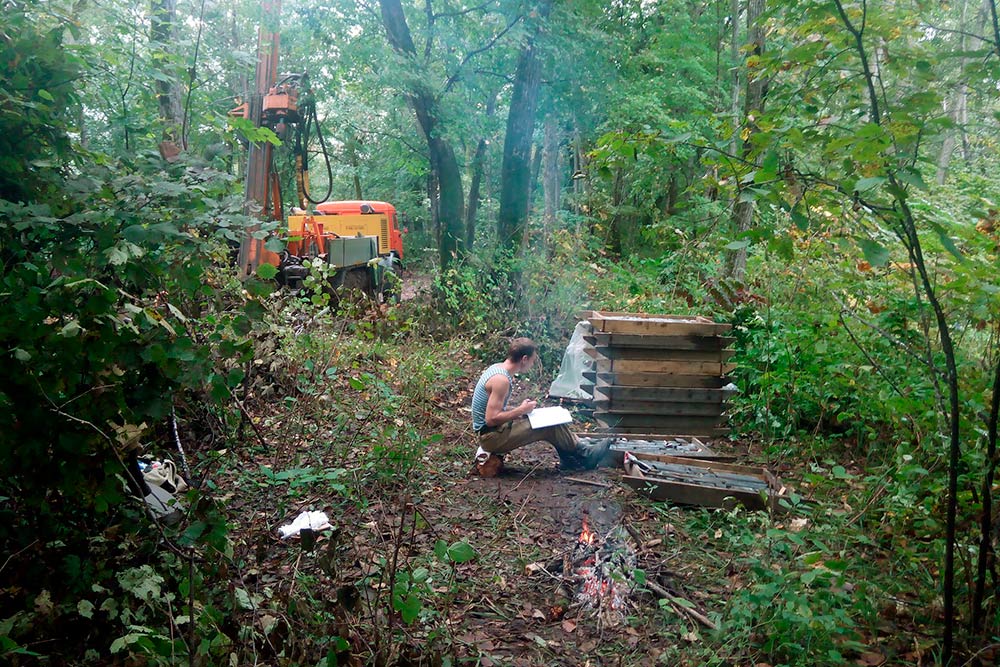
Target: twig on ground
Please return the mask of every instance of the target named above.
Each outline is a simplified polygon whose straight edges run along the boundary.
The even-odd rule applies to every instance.
[[[518,484],[509,491],[506,495],[508,496],[519,488],[538,468],[542,466],[542,462],[539,462],[530,470],[524,475]]]
[[[612,485],[605,483],[588,480],[574,477],[564,477],[565,480],[577,483],[582,484],[608,489],[612,488]]]
[[[696,621],[705,627],[713,630],[718,628],[712,621],[702,614],[694,609],[687,607],[682,603],[693,604],[687,600],[671,593],[664,588],[654,582],[647,580],[645,584],[649,589],[665,600],[669,602],[674,609],[683,614]]]
[[[23,548],[14,553],[9,555],[2,566],[0,566],[0,573],[4,570],[11,560],[25,551],[29,549],[40,541],[36,539]]]
[[[646,541],[644,537],[633,527],[629,524],[623,521],[622,524],[625,529],[636,542],[636,546],[640,548],[644,545]]]

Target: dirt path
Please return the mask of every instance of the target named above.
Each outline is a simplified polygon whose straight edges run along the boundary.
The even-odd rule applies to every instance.
[[[455,638],[454,653],[464,664],[495,665],[653,665],[673,649],[679,635],[697,636],[698,625],[663,609],[651,593],[634,591],[615,628],[593,610],[575,605],[576,582],[559,571],[547,572],[537,568],[563,560],[577,545],[586,515],[592,529],[602,537],[628,527],[644,541],[638,545],[638,566],[651,578],[684,574],[689,564],[671,561],[684,551],[679,536],[669,518],[673,510],[662,506],[654,509],[618,481],[623,471],[612,469],[567,473],[558,471],[558,458],[552,446],[538,442],[509,454],[499,477],[485,480],[470,472],[476,443],[462,411],[450,422],[446,437],[428,453],[434,469],[428,473],[420,506],[433,531],[448,541],[465,540],[477,551],[477,559],[458,568],[461,594],[454,599],[446,613],[448,626]],[[704,610],[697,594],[679,593]],[[520,391],[543,396],[538,386],[524,386]],[[465,381],[469,386],[479,369],[471,369]],[[605,486],[588,485],[569,478],[588,480]],[[693,549],[702,549],[699,535]]]
[[[346,638],[350,644],[340,664],[439,665],[449,655],[460,665],[568,666],[684,664],[684,642],[695,641],[703,628],[644,589],[631,592],[624,610],[612,620],[576,603],[576,573],[554,565],[576,550],[585,515],[599,537],[629,529],[636,561],[625,576],[635,581],[635,569],[706,614],[718,610],[726,591],[717,576],[727,565],[715,563],[715,580],[707,576],[704,555],[718,559],[699,533],[684,533],[682,511],[648,503],[619,483],[620,470],[606,469],[568,474],[558,471],[558,457],[550,444],[536,443],[507,455],[502,476],[485,480],[471,473],[476,443],[468,411],[472,386],[484,364],[465,353],[452,360],[464,369],[464,375],[426,389],[426,421],[416,427],[430,443],[425,452],[396,452],[391,440],[363,452],[350,446],[310,451],[320,468],[342,468],[353,477],[357,491],[346,497],[321,484],[308,494],[283,485],[266,487],[267,500],[234,493],[230,502],[246,517],[233,529],[241,535],[240,557],[255,566],[239,573],[241,586],[267,597],[267,590],[279,591],[275,606],[307,604],[327,635]],[[276,540],[273,529],[305,509],[327,509],[337,530],[331,540],[321,535],[314,549],[304,549],[297,542]],[[405,281],[402,299],[419,299],[428,292],[430,281],[416,277]],[[468,544],[474,552],[454,565],[436,549],[444,545]],[[511,400],[546,395],[537,378],[525,379]],[[296,446],[281,446],[289,461],[268,461],[275,471],[300,467]],[[302,642],[303,659],[316,660],[312,640]],[[240,488],[239,472],[234,470],[230,488]],[[261,464],[248,454],[247,466],[255,471]],[[596,482],[598,486],[573,481],[570,477]]]

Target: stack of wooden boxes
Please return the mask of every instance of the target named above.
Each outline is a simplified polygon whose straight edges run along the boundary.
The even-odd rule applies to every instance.
[[[594,360],[594,371],[583,375],[592,383],[595,420],[610,433],[630,434],[715,436],[727,433],[725,413],[731,389],[728,375],[735,367],[728,362],[734,353],[730,347],[735,339],[724,336],[732,327],[698,317],[691,317],[586,311],[583,316],[591,325],[587,352]]]

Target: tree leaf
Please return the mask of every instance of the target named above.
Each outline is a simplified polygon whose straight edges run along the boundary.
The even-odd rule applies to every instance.
[[[264,263],[257,267],[257,276],[264,280],[272,280],[278,275],[278,269],[274,265]]]
[[[901,181],[922,190],[927,191],[928,187],[926,183],[923,180],[920,172],[915,169],[905,169],[899,171],[897,174],[897,178]]]
[[[864,192],[884,183],[887,179],[883,176],[877,176],[873,177],[869,177],[860,179],[855,183],[854,189],[860,192]]]
[[[418,617],[423,605],[420,599],[412,592],[404,598],[400,596],[395,597],[393,601],[393,608],[400,613],[400,617],[405,623],[409,624],[415,621]]]
[[[872,266],[884,266],[888,263],[890,255],[889,250],[873,240],[867,239],[862,239],[861,244],[862,250],[865,258]]]
[[[452,544],[447,551],[448,558],[455,563],[462,563],[470,561],[476,556],[475,550],[467,543],[463,541],[459,541]]]
[[[965,257],[959,249],[945,228],[939,223],[932,222],[931,226],[936,232],[943,247],[957,259],[960,261],[965,261]]]

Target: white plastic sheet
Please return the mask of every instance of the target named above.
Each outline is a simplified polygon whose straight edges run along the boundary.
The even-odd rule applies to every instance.
[[[589,329],[589,322],[582,321],[577,324],[564,354],[559,372],[554,379],[550,386],[549,393],[550,397],[575,399],[580,400],[590,400],[593,396],[583,389],[584,384],[589,384],[583,377],[584,372],[591,370],[591,357],[584,352],[587,345],[584,337]]]
[[[303,511],[292,523],[279,527],[279,532],[282,539],[297,535],[304,529],[319,530],[327,529],[332,527],[327,516],[324,512],[316,511]]]

